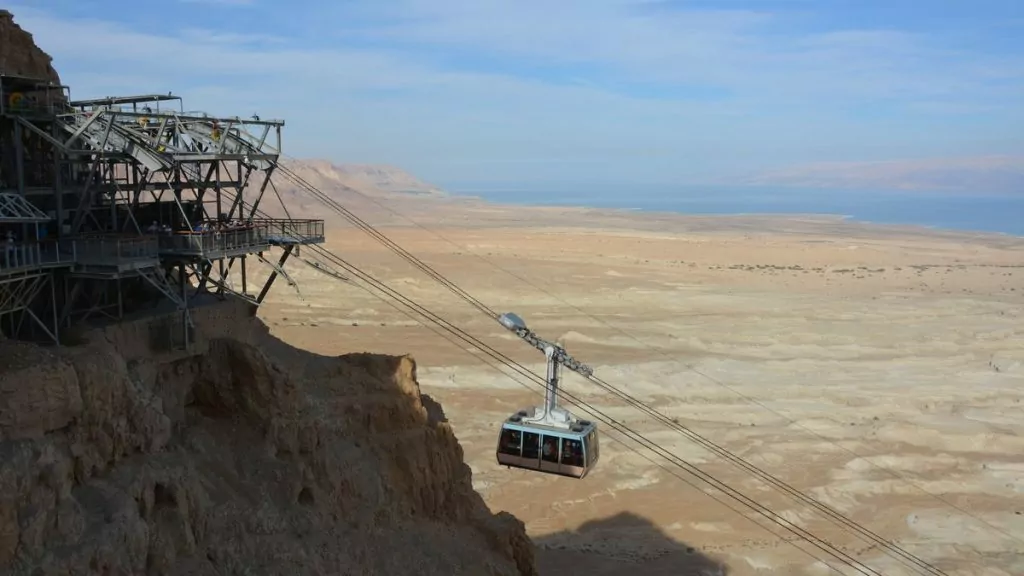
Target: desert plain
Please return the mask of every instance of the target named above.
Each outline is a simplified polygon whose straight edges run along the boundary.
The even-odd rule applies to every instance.
[[[575,357],[594,366],[596,375],[950,575],[1016,576],[1024,573],[1024,238],[855,223],[838,218],[811,216],[692,216],[569,208],[498,206],[472,200],[408,199],[358,204],[352,209],[400,245],[493,309],[519,313],[540,336],[562,342]],[[277,335],[294,344],[324,354],[366,351],[414,355],[423,392],[440,401],[474,471],[474,484],[493,510],[508,510],[523,520],[537,547],[541,575],[775,575],[858,574],[852,569],[605,426],[599,465],[586,479],[575,480],[497,466],[494,454],[499,423],[516,409],[542,400],[536,384],[523,385],[362,289],[294,260],[287,266],[297,290],[279,281],[259,313]],[[564,374],[565,389],[728,485],[886,575],[922,573],[572,373]],[[543,356],[377,242],[325,210],[329,238],[326,248],[541,375]],[[316,259],[314,251],[304,249],[298,258]]]

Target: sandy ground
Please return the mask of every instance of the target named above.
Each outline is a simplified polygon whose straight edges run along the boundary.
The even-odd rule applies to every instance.
[[[381,231],[494,309],[520,313],[540,336],[561,340],[576,357],[593,365],[598,375],[743,458],[952,575],[1024,575],[1024,320],[1024,239],[850,224],[830,218],[701,218],[578,210],[396,204],[396,209],[428,228],[388,223]],[[280,281],[260,313],[281,337],[322,354],[364,350],[412,354],[419,360],[422,389],[443,404],[475,473],[475,484],[492,508],[508,510],[523,519],[538,545],[541,574],[835,574],[815,556],[847,574],[857,573],[679,469],[604,427],[601,463],[588,478],[576,480],[502,468],[493,461],[498,423],[517,408],[540,400],[535,384],[523,386],[351,284],[334,280],[295,260],[287,266],[302,295]],[[675,454],[887,575],[919,573],[584,380],[567,374],[565,388]],[[540,374],[543,356],[357,230],[333,227],[327,248]]]

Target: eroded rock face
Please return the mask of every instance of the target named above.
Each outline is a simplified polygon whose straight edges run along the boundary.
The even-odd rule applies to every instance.
[[[58,74],[52,65],[52,58],[36,45],[31,34],[23,29],[14,22],[13,16],[9,11],[0,9],[0,73],[42,80],[47,80],[59,85],[60,79]]]
[[[0,347],[20,346],[19,360],[0,370],[0,574],[220,574],[227,573],[535,575],[532,546],[521,522],[507,514],[492,515],[471,486],[471,474],[456,438],[435,405],[424,407],[411,358],[356,354],[330,358],[299,351],[271,338],[263,325],[232,303],[196,315],[201,335],[194,354],[147,352],[138,345],[128,355],[111,328],[93,335],[88,345],[54,354],[6,340]],[[128,334],[143,328],[128,325],[113,330]]]

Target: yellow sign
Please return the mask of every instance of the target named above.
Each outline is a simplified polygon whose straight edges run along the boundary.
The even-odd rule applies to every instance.
[[[16,108],[20,107],[24,100],[23,94],[19,92],[15,92],[9,96],[8,103],[11,108]]]

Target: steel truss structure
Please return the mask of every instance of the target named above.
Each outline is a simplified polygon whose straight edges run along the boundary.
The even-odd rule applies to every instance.
[[[280,157],[283,120],[213,116],[199,112],[185,112],[177,95],[146,95],[72,101],[69,89],[40,80],[0,75],[0,249],[0,331],[10,337],[21,337],[26,319],[35,328],[29,337],[59,342],[60,328],[105,317],[116,322],[131,314],[179,313],[177,344],[189,346],[192,308],[201,294],[234,294],[260,305],[279,274],[295,285],[283,266],[296,246],[325,242],[323,220],[255,219]],[[256,296],[250,295],[247,265],[254,260],[272,269]],[[269,254],[280,249],[278,259]]]

